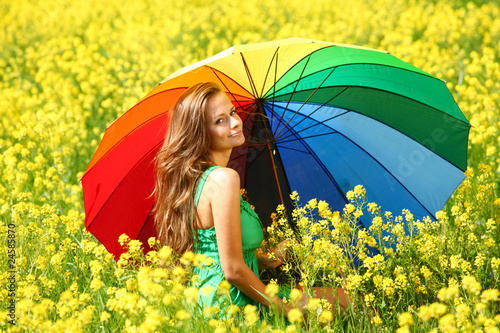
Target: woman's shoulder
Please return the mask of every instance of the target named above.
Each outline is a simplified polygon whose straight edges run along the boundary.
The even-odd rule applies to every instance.
[[[238,173],[234,169],[226,167],[218,167],[213,170],[210,173],[207,180],[207,185],[214,190],[210,192],[218,192],[219,190],[236,189],[239,191],[240,183],[240,178]]]
[[[217,167],[210,173],[209,177],[213,180],[225,181],[238,180],[239,182],[239,176],[238,172],[231,168],[225,167]]]

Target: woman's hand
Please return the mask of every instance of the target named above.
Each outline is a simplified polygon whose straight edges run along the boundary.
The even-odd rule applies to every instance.
[[[285,240],[281,242],[278,245],[272,252],[276,258],[282,262],[286,261],[289,259],[287,255],[288,250],[291,245],[298,242],[295,240]]]
[[[281,265],[283,261],[287,260],[286,254],[288,247],[294,242],[290,240],[286,240],[279,243],[278,246],[269,253],[265,254],[257,254],[258,263],[259,269],[266,269],[275,268]]]
[[[266,253],[262,254],[256,254],[258,262],[258,268],[261,269],[266,269],[275,268],[281,265],[282,261],[276,258],[275,260],[274,255],[273,255],[269,253]]]

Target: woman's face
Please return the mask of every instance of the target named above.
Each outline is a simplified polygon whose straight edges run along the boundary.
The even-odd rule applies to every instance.
[[[207,126],[211,141],[211,151],[226,151],[244,143],[245,139],[242,128],[242,122],[233,105],[228,98],[225,93],[219,92],[214,95],[208,100],[207,117]]]

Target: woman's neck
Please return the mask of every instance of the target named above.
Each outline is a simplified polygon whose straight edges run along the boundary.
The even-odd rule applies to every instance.
[[[215,151],[211,151],[210,156],[213,163],[218,166],[226,167],[229,161],[232,149],[228,151],[221,151],[219,152]]]

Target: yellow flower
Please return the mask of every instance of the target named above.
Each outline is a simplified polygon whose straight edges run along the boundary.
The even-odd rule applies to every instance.
[[[204,296],[205,296],[205,297],[210,295],[213,291],[214,290],[213,287],[209,286],[204,286],[200,288],[199,293]]]
[[[176,266],[172,271],[172,276],[175,280],[179,280],[183,278],[187,274],[185,269],[184,268],[180,266]]]
[[[414,322],[412,314],[408,312],[403,312],[399,317],[399,324],[400,326],[404,326],[408,325],[410,326],[414,324]]]
[[[448,288],[444,287],[440,289],[437,296],[440,301],[447,301],[452,300],[457,297],[458,297],[459,293],[459,289],[458,286],[454,285],[455,286],[451,286]]]
[[[127,280],[126,285],[127,289],[131,291],[133,291],[137,289],[137,280],[135,278],[131,278]]]
[[[353,213],[355,211],[356,207],[352,204],[346,204],[344,210],[346,212],[349,214]]]
[[[279,291],[279,287],[276,283],[275,281],[272,281],[266,286],[265,293],[268,297],[273,298]]]
[[[491,266],[493,270],[497,270],[500,269],[500,258],[492,258],[491,261]]]
[[[181,263],[185,265],[191,265],[193,262],[195,258],[195,254],[192,251],[188,251],[184,253],[183,254],[181,258]]]
[[[500,291],[497,289],[486,289],[488,290],[484,290],[481,294],[481,302],[486,303],[496,301],[498,300],[500,295]]]
[[[203,309],[202,314],[203,312],[203,316],[208,318],[213,317],[217,314],[220,313],[220,309],[221,310],[219,306],[205,306]]]
[[[371,202],[367,204],[368,208],[368,211],[373,214],[375,214],[378,210],[379,212],[380,207],[381,206],[379,206],[375,203],[373,202]]]
[[[375,299],[375,295],[373,293],[369,293],[365,295],[364,299],[367,306],[370,306],[374,303]]]
[[[184,290],[184,295],[186,299],[189,304],[192,304],[196,302],[198,298],[198,294],[199,292],[197,288],[193,287],[189,287]]]
[[[212,319],[209,320],[208,324],[212,329],[217,328],[220,324],[221,323],[217,320],[212,318]]]
[[[328,323],[332,321],[333,319],[333,314],[331,311],[327,310],[323,310],[318,318],[319,322],[324,323]]]
[[[102,311],[100,317],[100,321],[102,322],[106,322],[111,316],[108,312],[104,311]]]
[[[151,237],[149,238],[148,239],[148,245],[152,248],[158,244],[160,243],[156,240],[156,238],[155,237]]]
[[[478,312],[482,312],[485,308],[486,310],[487,305],[484,303],[479,302],[481,303],[476,303],[475,308],[475,310]]]
[[[388,297],[394,293],[394,282],[391,278],[387,277],[384,277],[382,281],[382,289]]]
[[[226,280],[222,280],[219,285],[219,288],[223,290],[229,291],[231,289],[232,285]]]
[[[376,315],[371,318],[371,323],[376,326],[378,326],[382,324],[382,318],[381,320],[380,316]]]
[[[366,191],[362,185],[356,185],[354,189],[355,196],[359,198],[359,197],[363,197],[366,193]]]
[[[326,201],[320,200],[318,204],[318,212],[321,217],[325,217],[329,215],[330,214],[329,205]]]
[[[167,246],[165,246],[161,248],[158,253],[158,257],[162,260],[166,262],[167,261],[171,258],[173,254],[173,250]]]
[[[479,294],[481,290],[481,286],[479,282],[477,282],[475,278],[472,276],[468,276],[470,275],[466,276],[462,279],[462,285],[464,289],[474,294]]]
[[[91,273],[94,275],[98,275],[102,271],[103,267],[101,263],[97,260],[92,260],[90,261],[90,265]]]
[[[409,326],[405,325],[406,326],[403,326],[397,329],[396,332],[397,333],[410,333],[410,331]]]
[[[237,307],[239,306],[231,304],[228,313],[231,314],[235,314],[239,313],[240,309],[240,307]]]
[[[124,234],[123,234],[119,236],[118,242],[119,242],[121,246],[123,246],[129,243],[130,239],[128,235]]]
[[[466,174],[464,175],[468,178],[470,178],[474,176],[474,172],[472,168],[468,167],[467,168],[467,169],[464,174]]]
[[[348,191],[346,194],[346,198],[350,201],[352,202],[354,200],[355,196],[355,195],[354,191]]]
[[[302,321],[303,316],[302,312],[298,309],[296,308],[294,308],[290,310],[287,315],[288,319],[291,323],[297,323],[301,321]]]
[[[467,317],[470,313],[470,308],[464,303],[462,303],[458,305],[457,304],[456,309],[457,317],[460,316]]]
[[[39,291],[37,286],[35,285],[28,285],[30,286],[26,286],[22,291],[23,296],[30,299],[38,296],[39,295]]]
[[[458,331],[455,326],[455,319],[453,314],[447,314],[445,315],[439,319],[439,327],[445,332],[458,332]]]
[[[253,305],[249,304],[245,306],[244,310],[245,318],[245,322],[248,326],[252,326],[259,320],[259,316],[257,307]]]
[[[129,252],[132,254],[137,254],[140,252],[142,252],[142,242],[138,240],[134,239],[132,240],[130,240],[127,245],[128,247]]]
[[[321,300],[317,298],[312,298],[308,300],[307,308],[308,310],[313,311],[317,309],[321,306]]]
[[[446,305],[439,303],[433,303],[429,306],[425,305],[421,306],[418,313],[419,318],[423,320],[423,321],[427,321],[431,319],[432,318],[438,318],[442,316],[442,315],[446,313],[447,309]]]
[[[181,320],[182,321],[189,319],[191,316],[186,310],[182,309],[178,311],[177,311],[176,315],[175,315],[177,319]]]
[[[94,278],[91,280],[90,287],[94,292],[100,289],[101,288],[103,284],[100,278],[96,277],[98,278]]]
[[[481,314],[477,315],[476,319],[476,323],[480,326],[484,325],[488,319],[488,318],[483,315],[484,314]]]
[[[491,171],[491,167],[489,165],[480,163],[478,166],[478,168],[481,172],[486,173],[490,173]]]
[[[430,312],[431,314],[434,318],[438,318],[441,316],[446,313],[447,309],[446,305],[439,303],[435,302],[437,303],[432,303],[429,307]]]
[[[163,297],[162,301],[164,305],[168,306],[169,305],[173,302],[175,298],[174,296],[169,294],[165,294]]]
[[[315,209],[317,206],[317,200],[315,199],[311,199],[307,204],[307,206],[311,209]]]
[[[356,290],[359,289],[363,280],[362,276],[358,275],[353,275],[351,274],[347,276],[346,290],[351,291],[351,292]]]

